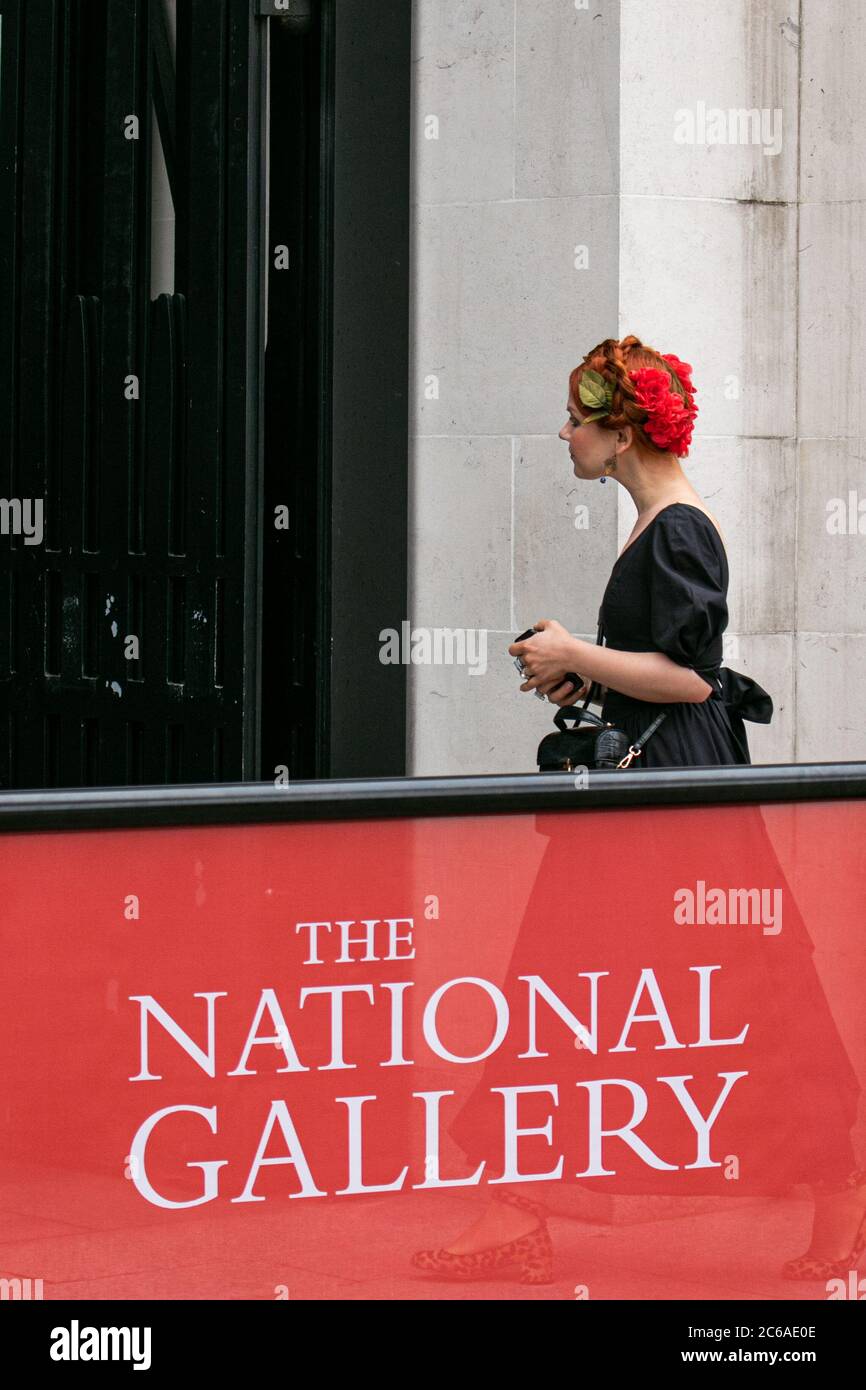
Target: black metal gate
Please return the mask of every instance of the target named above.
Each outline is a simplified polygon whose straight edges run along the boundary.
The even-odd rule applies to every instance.
[[[248,187],[257,167],[259,45],[249,6],[194,0],[178,5],[175,61],[162,0],[94,0],[66,3],[3,4],[3,183],[18,217],[3,216],[3,317],[0,356],[6,498],[44,499],[44,540],[40,546],[14,535],[4,575],[3,612],[9,617],[0,675],[6,685],[2,781],[12,787],[202,781],[248,775],[254,758],[256,591],[246,581],[255,571],[256,413],[259,203]],[[151,166],[157,114],[174,209],[174,290],[152,300]]]
[[[351,771],[402,772],[405,693],[375,662],[369,631],[403,617],[405,554],[405,417],[409,21],[401,0],[384,0],[371,25],[359,0],[101,0],[0,0],[0,676],[0,785],[9,788],[145,784],[271,778],[284,766],[292,779]],[[394,192],[375,200],[401,247],[396,259],[381,245],[358,249],[367,197],[355,173],[388,142],[370,123],[403,120],[398,136]],[[381,362],[354,327],[341,336],[356,360],[332,361],[332,299],[341,294],[380,302],[386,290],[396,331]],[[362,429],[366,410],[379,437],[377,476],[364,481],[332,470],[336,398]],[[349,681],[366,668],[369,710],[386,719],[378,766],[348,732],[348,708],[361,708]],[[343,515],[370,506],[383,516],[395,526],[387,566],[377,565],[378,536],[347,535]],[[372,570],[363,600],[334,587],[333,577],[348,559]],[[406,69],[387,101],[380,82],[390,43]],[[335,131],[333,81],[339,67],[349,88],[342,134]],[[364,372],[376,371],[393,425],[384,432]],[[332,183],[342,167],[347,226],[334,230]],[[337,602],[346,628],[334,658],[331,619]],[[24,530],[42,500],[44,536]],[[366,31],[379,50],[362,74]]]

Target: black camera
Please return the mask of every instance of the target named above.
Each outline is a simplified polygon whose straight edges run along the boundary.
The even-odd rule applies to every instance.
[[[580,689],[584,682],[580,676],[572,672],[566,672],[562,681],[570,681],[574,687],[575,691]],[[536,632],[536,628],[532,627],[514,638],[514,642],[520,642],[528,639]],[[521,676],[525,676],[524,663],[520,657],[514,657],[513,662]],[[545,700],[546,696],[536,689],[532,692],[539,698]]]

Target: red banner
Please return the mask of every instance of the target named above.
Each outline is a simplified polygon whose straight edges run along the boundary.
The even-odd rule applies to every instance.
[[[773,805],[606,810],[285,825],[7,834],[0,841],[3,955],[0,1126],[0,1279],[41,1281],[44,1298],[794,1298],[863,1297],[866,1280],[785,1281],[780,1268],[810,1245],[813,1183],[839,1187],[866,1159],[860,1092],[866,1078],[865,807],[860,800]],[[413,1254],[457,1250],[494,1248],[536,1228],[537,1213],[491,1197],[504,1190],[543,1205],[553,1264],[545,1273],[525,1243],[513,1263],[451,1269]]]

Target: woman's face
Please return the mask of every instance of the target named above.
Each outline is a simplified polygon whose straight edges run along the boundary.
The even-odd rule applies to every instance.
[[[601,429],[596,422],[581,424],[587,413],[578,405],[570,393],[567,404],[568,418],[558,437],[567,443],[575,476],[584,479],[597,479],[604,473],[605,464],[610,458],[613,452],[611,432]]]

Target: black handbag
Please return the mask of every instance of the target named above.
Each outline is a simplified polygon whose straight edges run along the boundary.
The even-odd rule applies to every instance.
[[[561,707],[553,718],[559,732],[551,732],[542,739],[536,752],[539,772],[573,771],[579,768],[596,769],[627,769],[635,757],[639,757],[645,743],[669,712],[664,709],[632,744],[624,732],[586,708],[599,688],[599,682],[593,682],[582,706]],[[602,645],[603,625],[599,617],[597,644]],[[569,721],[576,721],[573,728],[567,727]]]

